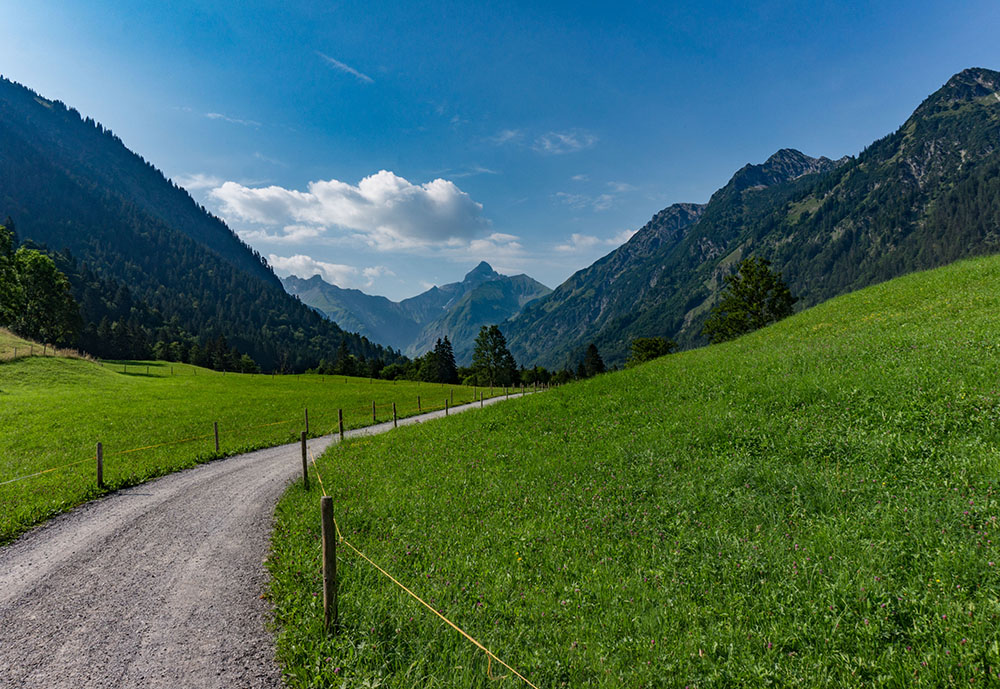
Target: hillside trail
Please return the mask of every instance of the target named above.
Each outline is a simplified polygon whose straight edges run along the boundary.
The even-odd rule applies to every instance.
[[[296,443],[221,459],[122,490],[61,515],[0,550],[0,688],[186,687],[237,688],[281,687],[281,674],[275,660],[273,635],[269,630],[270,606],[262,597],[268,580],[264,564],[268,551],[275,504],[291,481],[301,475],[301,446]],[[347,432],[347,438],[392,431],[392,421]],[[307,441],[316,456],[338,440],[334,435]],[[445,416],[443,410],[398,420],[401,426]],[[479,407],[478,402],[451,408],[452,414]],[[484,402],[490,404],[505,400],[498,396]]]

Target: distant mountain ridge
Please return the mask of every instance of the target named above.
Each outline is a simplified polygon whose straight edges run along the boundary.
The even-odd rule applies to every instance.
[[[483,261],[465,275],[462,281],[433,287],[422,293],[395,303],[384,297],[370,295],[355,289],[345,289],[326,282],[318,275],[307,279],[291,276],[281,279],[285,289],[344,328],[397,349],[412,357],[421,355],[433,348],[437,339],[447,337],[451,340],[457,361],[461,366],[471,361],[473,344],[481,326],[500,323],[518,313],[526,304],[551,292],[549,288],[526,275],[506,276],[496,272],[487,262]]]
[[[575,366],[588,342],[594,342],[610,364],[622,364],[632,338],[643,336],[670,336],[686,347],[702,344],[701,326],[720,293],[722,276],[734,270],[741,259],[752,254],[770,259],[800,299],[799,308],[909,272],[939,266],[959,258],[1000,250],[1000,72],[976,68],[960,72],[924,101],[897,131],[873,143],[855,158],[812,158],[792,149],[781,149],[762,164],[744,166],[704,205],[677,217],[681,204],[663,210],[624,245],[575,275],[502,326],[517,360],[552,367]],[[676,230],[665,235],[655,222],[663,214],[680,219]]]

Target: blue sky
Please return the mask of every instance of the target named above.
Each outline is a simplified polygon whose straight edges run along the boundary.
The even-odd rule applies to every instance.
[[[737,2],[663,3],[459,3],[207,2],[176,0],[171,3],[39,0],[4,4],[1,73],[100,121],[216,213],[273,262],[278,274],[318,272],[331,281],[398,299],[459,278],[483,258],[505,273],[525,272],[552,287],[615,247],[665,205],[681,201],[703,202],[743,164],[762,161],[782,146],[831,157],[853,154],[900,125],[921,100],[966,66],[1000,68],[1000,6],[990,2],[945,3]]]

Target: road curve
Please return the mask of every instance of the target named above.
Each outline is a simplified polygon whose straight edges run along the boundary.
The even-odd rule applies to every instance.
[[[297,443],[226,458],[119,491],[56,518],[0,550],[0,687],[51,689],[61,687],[181,687],[242,688],[281,687],[281,675],[274,658],[274,639],[268,628],[270,607],[261,597],[268,581],[263,563],[268,551],[274,506],[289,482],[301,474],[301,449]],[[347,432],[348,437],[391,431],[391,422]],[[334,435],[308,441],[316,456],[337,440]],[[445,415],[442,411],[400,420],[400,426]],[[452,413],[480,407],[478,402],[451,409]]]

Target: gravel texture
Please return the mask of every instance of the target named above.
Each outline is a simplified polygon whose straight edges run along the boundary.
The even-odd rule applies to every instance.
[[[270,607],[261,597],[268,582],[264,562],[268,551],[274,505],[290,481],[301,474],[301,449],[297,443],[218,460],[109,495],[56,518],[0,550],[0,688],[117,687],[280,687],[281,675],[274,657],[274,639],[268,627]],[[368,435],[392,430],[392,422],[349,432],[347,436]],[[317,456],[337,439],[333,435],[308,441]],[[442,411],[399,421],[401,426],[445,415]],[[480,407],[475,403],[452,409],[452,413]]]

